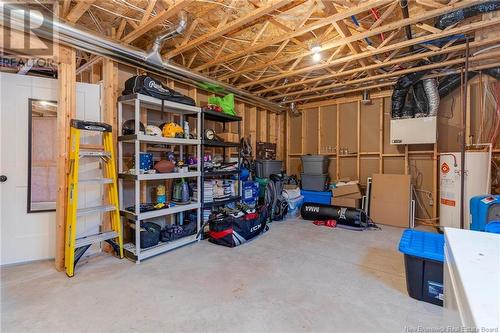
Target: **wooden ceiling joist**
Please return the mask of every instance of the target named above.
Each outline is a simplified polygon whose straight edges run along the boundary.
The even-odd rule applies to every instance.
[[[434,56],[465,50],[465,44],[459,44],[461,45],[452,46],[436,51],[432,51],[411,55],[396,59],[376,64],[370,65],[368,69],[375,69],[407,63]],[[332,75],[328,74],[309,79],[304,82],[294,82],[273,88],[268,88],[256,91],[255,93],[260,94],[300,86],[304,84],[311,84],[321,80],[331,79],[334,78],[354,74],[363,70],[360,68],[353,68],[355,69],[345,70],[341,69],[337,74]],[[491,44],[500,43],[500,38],[496,38],[492,39],[482,40],[469,43],[471,48],[475,48]],[[282,94],[276,96],[282,97]],[[275,95],[270,98],[273,99]]]
[[[353,61],[358,59],[388,52],[398,49],[402,49],[409,46],[454,35],[482,29],[500,24],[500,17],[496,17],[488,20],[479,21],[471,24],[443,31],[441,33],[431,34],[409,40],[405,40],[398,43],[389,45],[379,49],[366,51],[360,54],[356,54],[332,60],[328,63],[315,65],[298,69],[284,74],[266,78],[239,85],[240,88],[244,88],[255,85],[304,73],[338,65],[347,61]]]
[[[425,12],[422,13],[409,18],[389,23],[375,29],[369,30],[363,33],[359,33],[351,36],[351,37],[336,39],[322,45],[322,50],[327,50],[338,47],[342,45],[378,35],[390,31],[398,29],[407,25],[418,23],[422,21],[466,7],[470,6],[473,3],[477,3],[477,1],[470,1],[464,0],[464,1],[447,6],[443,8]],[[313,51],[306,51],[304,52],[273,60],[267,62],[267,66],[273,64],[277,65],[288,62],[300,57],[312,56]],[[241,74],[250,72],[261,69],[264,65],[256,65],[251,67],[248,67],[237,73],[234,73],[218,78],[222,80],[225,80]]]
[[[395,0],[376,0],[360,5],[322,19],[286,34],[281,35],[261,42],[240,52],[236,52],[225,56],[216,61],[210,61],[194,69],[200,71],[214,66],[221,62],[225,62],[242,57],[249,53],[255,52],[272,45],[278,44],[288,39],[300,36],[335,22],[366,11],[372,8],[393,2]]]
[[[272,96],[268,98],[272,100],[277,100],[287,96],[292,96],[306,93],[317,92],[334,88],[342,87],[342,86],[380,80],[389,77],[403,75],[409,73],[404,70],[400,70],[389,73],[364,77],[364,78],[347,81],[306,89],[302,89],[297,91]],[[410,62],[433,56],[465,50],[466,46],[464,43],[460,45],[454,46],[447,49],[409,56],[403,58],[390,61],[381,65],[379,64],[372,66],[377,68],[388,66],[397,65],[403,63]],[[495,44],[500,43],[500,37],[489,40],[484,40],[470,43],[470,48],[474,48],[490,44]],[[359,72],[361,71],[358,67],[357,69],[339,73],[333,77],[343,76]],[[302,82],[298,82],[297,85],[305,84]],[[307,83],[315,83],[313,81]],[[328,77],[332,79],[332,76]]]
[[[407,69],[399,71],[395,74],[396,73],[390,73],[384,74],[386,79],[395,75],[403,75],[416,72],[441,68],[452,65],[463,64],[466,60],[462,57],[459,58],[438,63],[431,64],[423,66],[414,67]],[[299,102],[307,100],[334,96],[340,94],[348,93],[358,91],[362,91],[366,89],[370,90],[371,89],[394,85],[396,81],[391,81],[383,83],[374,85],[364,86],[350,90],[343,90],[338,92],[330,93],[323,93],[316,96],[307,96],[299,98],[286,100],[286,103]],[[500,50],[495,52],[490,52],[486,54],[482,54],[475,56],[469,57],[469,62],[471,63],[489,59],[498,59],[500,56]],[[349,83],[344,83],[343,86],[349,86]]]
[[[165,21],[172,17],[176,16],[183,9],[195,0],[177,0],[173,5],[159,13],[154,17],[149,19],[143,24],[139,25],[131,32],[124,37],[122,41],[126,43],[130,43],[134,41],[152,29],[160,25]]]
[[[455,70],[462,66],[461,59],[466,49],[461,36],[466,34],[472,38],[479,31],[499,29],[500,17],[496,15],[479,15],[442,30],[435,28],[434,23],[439,16],[480,3],[485,0],[409,0],[409,18],[403,18],[399,0],[372,0],[368,1],[336,0],[211,0],[204,1],[186,0],[108,1],[104,0],[61,0],[58,11],[61,18],[119,41],[146,50],[157,33],[163,33],[165,25],[175,25],[180,11],[186,11],[190,22],[183,35],[165,42],[166,57],[171,61],[275,102],[284,100],[301,104],[358,92],[365,89],[389,89],[397,76],[430,67],[433,75],[438,75],[450,69]],[[470,41],[471,54],[485,47],[500,43],[499,34],[483,34],[481,38]],[[79,52],[78,73],[90,71],[101,58]],[[476,55],[476,65],[487,63],[491,57],[499,57],[497,52]],[[313,59],[312,47],[317,44],[321,47],[321,59]],[[404,31],[410,25],[416,34],[408,41]],[[422,59],[431,60],[430,64],[417,68],[416,64]],[[432,61],[432,56],[440,56],[443,61],[439,64]],[[415,46],[413,52],[408,52],[409,46]],[[441,43],[432,42],[443,38]]]
[[[290,0],[280,0],[278,1],[274,1],[269,4],[251,12],[221,27],[218,27],[210,32],[174,49],[166,54],[164,55],[168,58],[171,58],[179,54],[219,37],[242,29],[256,20],[286,5],[290,4]],[[296,4],[300,1],[295,0]]]
[[[76,3],[76,4],[69,12],[66,16],[66,20],[72,23],[76,23],[82,16],[93,4],[96,0],[81,0]],[[63,7],[64,9],[64,5],[63,3]]]

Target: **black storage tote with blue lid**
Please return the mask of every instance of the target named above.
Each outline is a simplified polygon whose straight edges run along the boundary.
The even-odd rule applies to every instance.
[[[404,255],[407,288],[409,295],[413,298],[442,306],[443,304],[443,274],[444,252],[444,235],[442,234],[428,232],[411,229],[408,229],[403,232],[399,245],[399,249]]]

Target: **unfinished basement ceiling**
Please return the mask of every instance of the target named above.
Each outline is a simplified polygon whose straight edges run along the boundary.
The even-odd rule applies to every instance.
[[[374,91],[389,89],[400,75],[417,70],[419,61],[436,54],[442,54],[442,61],[434,65],[432,75],[462,67],[465,50],[464,35],[470,36],[472,51],[499,44],[500,36],[488,35],[487,31],[500,23],[499,17],[478,15],[442,30],[433,27],[438,16],[482,1],[412,0],[407,2],[396,0],[360,1],[338,0],[259,0],[205,0],[201,1],[179,0],[87,0],[83,1],[64,1],[60,12],[65,20],[130,45],[146,50],[151,46],[155,37],[176,27],[180,10],[187,12],[188,25],[183,34],[168,41],[163,45],[162,54],[165,59],[218,80],[246,90],[274,102],[287,103],[294,101],[300,104],[345,96],[367,88]],[[494,62],[498,53],[481,54],[476,64],[483,65]],[[93,57],[80,52],[79,66],[83,65]],[[411,24],[412,41],[407,40],[406,22]],[[313,46],[320,46],[320,59],[314,59]],[[433,42],[439,38],[447,38],[444,45]],[[408,8],[409,18],[403,18],[404,6]]]

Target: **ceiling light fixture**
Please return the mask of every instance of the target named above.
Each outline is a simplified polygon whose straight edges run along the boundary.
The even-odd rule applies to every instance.
[[[311,51],[315,53],[319,53],[321,50],[322,49],[320,45],[316,44],[312,46]]]
[[[321,56],[320,53],[322,49],[321,47],[322,46],[317,43],[313,43],[312,45],[311,43],[311,52],[313,52],[313,53],[312,57],[313,61],[318,62],[321,60]]]

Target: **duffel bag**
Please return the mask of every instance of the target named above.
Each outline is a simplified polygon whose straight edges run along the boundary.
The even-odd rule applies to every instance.
[[[268,221],[267,210],[263,207],[258,212],[246,214],[240,217],[227,216],[210,220],[209,225],[210,229],[209,234],[209,241],[215,244],[221,245],[229,247],[234,247],[242,244],[254,238],[264,232],[268,230],[267,221]]]
[[[122,93],[122,95],[139,94],[143,94],[160,99],[194,106],[196,105],[195,101],[191,98],[165,86],[159,81],[149,76],[145,75],[140,75],[129,78],[125,83],[125,88]]]

